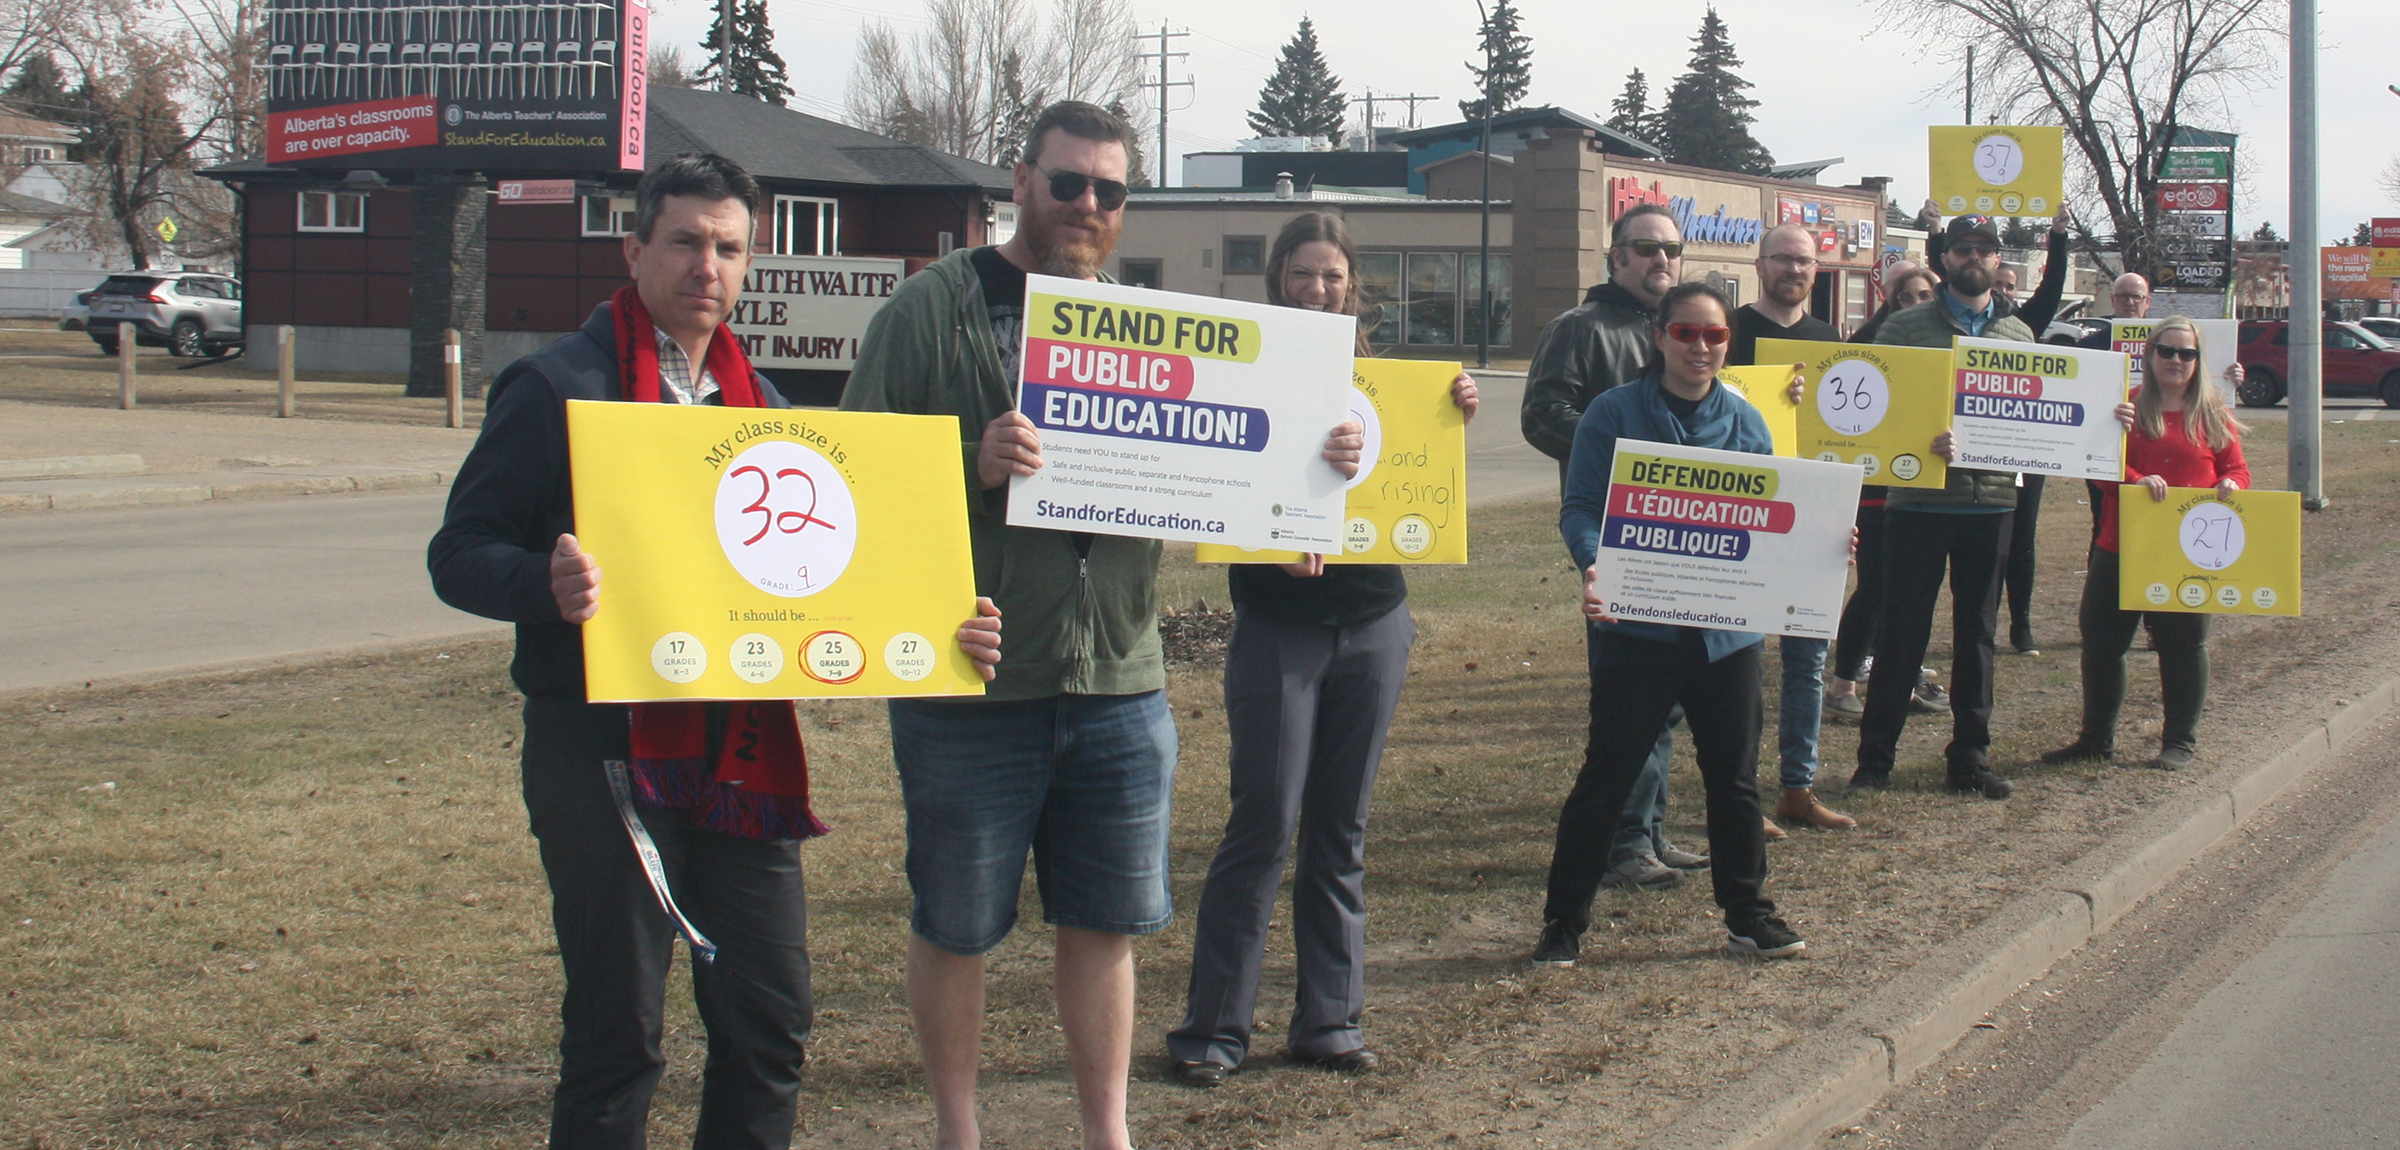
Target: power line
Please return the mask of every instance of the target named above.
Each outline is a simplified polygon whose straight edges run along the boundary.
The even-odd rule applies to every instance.
[[[1137,33],[1133,38],[1137,43],[1155,38],[1159,46],[1157,52],[1136,53],[1136,60],[1158,59],[1159,64],[1157,81],[1143,81],[1139,86],[1145,90],[1156,89],[1159,116],[1158,131],[1159,148],[1157,187],[1169,187],[1169,110],[1166,90],[1175,86],[1197,90],[1192,80],[1170,81],[1168,77],[1169,62],[1173,59],[1189,59],[1190,52],[1169,52],[1170,40],[1190,37],[1190,32],[1170,32],[1164,21],[1156,34]]]

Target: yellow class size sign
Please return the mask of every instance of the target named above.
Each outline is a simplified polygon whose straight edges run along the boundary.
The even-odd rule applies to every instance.
[[[984,683],[954,635],[976,608],[957,422],[950,417],[572,400],[567,411],[576,535],[602,571],[598,613],[582,626],[588,698],[595,701],[981,695]]]
[[[1459,363],[1361,358],[1354,361],[1349,416],[1365,429],[1361,468],[1345,492],[1342,550],[1325,556],[1326,563],[1454,565],[1467,563],[1465,415],[1451,399],[1451,386],[1462,369]],[[1196,545],[1196,560],[1213,563],[1295,562],[1302,553],[1204,543]]]
[[[2059,209],[2063,193],[2063,129],[2057,126],[1972,126],[1940,125],[1929,127],[1930,196],[1946,215],[2051,216]]]
[[[1798,457],[1855,464],[1863,468],[1867,484],[1941,489],[1947,482],[1947,463],[1931,452],[1932,441],[1951,424],[1952,353],[1946,349],[1760,339],[1756,355],[1760,363],[1804,364],[1805,397],[1795,412]]]
[[[1797,457],[1797,406],[1789,399],[1789,387],[1794,372],[1789,364],[1761,364],[1756,366],[1726,368],[1718,373],[1717,379],[1744,396],[1759,410],[1772,438],[1775,454],[1784,457]]]
[[[2169,488],[2165,501],[2154,500],[2146,486],[2135,484],[2119,486],[2120,610],[2298,616],[2302,614],[2300,496],[2294,491],[2237,491],[2228,502],[2219,500],[2214,489]]]

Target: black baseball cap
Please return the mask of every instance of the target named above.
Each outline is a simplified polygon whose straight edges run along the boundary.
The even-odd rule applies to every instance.
[[[1953,218],[1946,227],[1946,239],[1953,244],[1970,237],[1978,237],[1988,240],[1996,247],[2000,242],[1999,230],[1992,218],[1984,215],[1968,215]]]

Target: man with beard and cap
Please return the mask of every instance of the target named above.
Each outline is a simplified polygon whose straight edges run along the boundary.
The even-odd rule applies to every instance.
[[[1943,489],[1891,487],[1886,495],[1886,595],[1868,687],[1853,789],[1888,786],[1946,569],[1954,598],[1951,700],[1954,734],[1946,752],[1948,789],[2005,799],[2014,786],[1988,769],[1998,596],[2016,508],[2018,477],[2013,473],[1951,467]],[[2033,342],[2035,335],[1992,294],[1999,251],[1998,229],[1988,216],[1961,216],[1950,221],[1941,258],[1946,284],[1934,300],[1891,315],[1880,331],[1879,344],[1949,349],[1957,336]],[[1930,452],[1947,460],[1954,454],[1952,433],[1945,430],[1930,444]]]
[[[1854,828],[1856,821],[1824,806],[1813,791],[1823,713],[1821,695],[1828,642],[1822,639],[1785,635],[1779,639],[1781,675],[1777,738],[1782,791],[1773,815],[1810,827],[1833,830]],[[1759,339],[1840,342],[1838,329],[1807,312],[1819,264],[1815,237],[1800,223],[1785,223],[1770,230],[1763,238],[1755,266],[1763,294],[1758,301],[1736,308],[1728,366],[1754,366]],[[1785,836],[1771,821],[1765,823],[1769,842]]]
[[[1010,653],[983,698],[891,700],[888,714],[906,814],[906,870],[914,901],[907,955],[907,991],[936,1114],[935,1147],[978,1146],[976,1090],[984,1010],[984,956],[1013,930],[1027,854],[1033,855],[1046,920],[1056,928],[1053,989],[1074,1076],[1085,1150],[1127,1150],[1126,1101],[1136,996],[1131,937],[1161,930],[1171,918],[1167,872],[1170,794],[1177,751],[1157,622],[1158,540],[1007,525],[1008,481],[1043,466],[1037,428],[1014,407],[1028,273],[1094,280],[1122,230],[1132,130],[1120,117],[1089,103],[1066,101],[1044,108],[1030,130],[1012,181],[1020,227],[1007,244],[953,252],[906,280],[868,326],[843,398],[843,409],[953,416],[959,421],[976,587],[1003,611]]]
[[[1521,410],[1521,430],[1528,443],[1559,461],[1563,491],[1574,438],[1584,410],[1602,393],[1646,376],[1656,355],[1650,328],[1656,307],[1681,278],[1682,239],[1675,217],[1657,204],[1641,203],[1625,210],[1612,222],[1608,264],[1610,278],[1589,289],[1582,303],[1546,324],[1534,345]],[[1603,882],[1610,886],[1664,889],[1679,884],[1683,871],[1708,868],[1710,858],[1677,849],[1662,832],[1677,710],[1661,733],[1620,819]],[[1587,627],[1587,648],[1597,641],[1597,632]]]

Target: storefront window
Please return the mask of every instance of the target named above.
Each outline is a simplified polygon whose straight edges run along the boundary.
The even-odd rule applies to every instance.
[[[1458,293],[1458,256],[1454,253],[1409,253],[1407,257],[1407,288],[1405,342],[1411,344],[1457,345]]]
[[[1491,304],[1494,327],[1489,343],[1506,346],[1511,340],[1511,303],[1513,288],[1511,255],[1496,253],[1490,256]],[[1461,253],[1464,287],[1460,344],[1478,344],[1482,338],[1482,266],[1480,253]]]
[[[1402,254],[1397,252],[1364,252],[1359,254],[1355,275],[1360,316],[1370,342],[1381,347],[1399,342]]]

